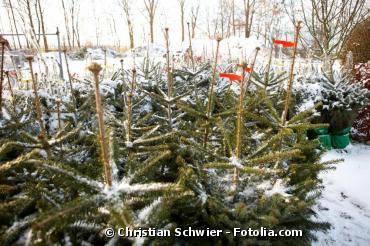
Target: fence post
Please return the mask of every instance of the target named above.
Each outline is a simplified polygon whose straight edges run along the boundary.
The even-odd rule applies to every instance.
[[[61,54],[60,39],[60,35],[58,27],[57,28],[56,32],[57,38],[58,47],[59,59],[59,67],[60,77],[63,81],[64,78],[63,73],[62,56]]]

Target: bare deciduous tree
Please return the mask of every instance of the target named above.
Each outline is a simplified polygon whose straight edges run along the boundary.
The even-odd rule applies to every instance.
[[[312,0],[308,2],[300,0],[302,12],[303,20],[311,37],[317,45],[319,50],[322,55],[333,55],[335,56],[340,53],[343,45],[353,27],[359,23],[364,18],[366,13],[365,6],[366,0],[344,0],[340,1],[334,0]]]
[[[8,0],[9,7],[11,12],[14,26],[17,37],[19,47],[21,50],[22,46],[20,40],[17,26],[15,17],[14,10],[11,0]]]
[[[4,2],[4,6],[6,9],[8,19],[11,20],[11,15],[9,7],[6,2]],[[11,33],[14,33],[13,27],[12,23],[10,23],[10,27]],[[16,47],[16,45],[14,36],[12,36],[13,41],[14,45],[15,49]]]
[[[366,0],[344,0],[340,1],[334,0],[312,0],[308,2],[300,0],[300,5],[302,12],[303,21],[312,40],[306,40],[306,44],[312,44],[312,41],[319,57],[323,58],[324,64],[323,68],[329,78],[333,81],[333,65],[334,61],[342,51],[343,45],[347,39],[351,31],[369,12],[365,9]]]
[[[113,37],[115,36],[116,38],[115,45],[118,50],[120,46],[119,32],[118,33],[116,22],[114,17],[112,15],[110,21],[111,36]]]
[[[72,47],[71,40],[71,36],[69,24],[69,21],[67,9],[65,3],[65,1],[63,0],[61,0],[64,16],[64,21],[66,33],[67,40],[69,48],[70,50]]]
[[[232,20],[233,34],[235,37],[236,33],[235,18],[235,0],[232,0],[231,6],[232,10]]]
[[[196,6],[192,6],[191,11],[191,22],[192,36],[193,40],[195,37],[195,28],[197,27],[197,23],[198,19],[200,6],[199,1]]]
[[[245,24],[244,22],[245,28],[245,36],[246,38],[250,37],[252,24],[253,20],[253,16],[254,12],[253,8],[255,4],[255,0],[243,0],[244,2],[244,8]]]
[[[150,29],[151,43],[154,43],[154,19],[158,5],[158,0],[144,0],[145,7],[147,12],[149,21]]]
[[[185,0],[178,0],[179,5],[180,9],[180,13],[181,25],[181,39],[183,43],[185,39],[185,33],[184,20],[185,4]]]
[[[224,36],[228,36],[230,35],[231,25],[232,11],[230,11],[230,9],[229,2],[225,0],[219,0],[218,9],[218,11],[215,22],[215,25],[220,28],[220,34],[223,39]],[[217,33],[213,34],[216,35],[216,34]]]
[[[40,17],[41,31],[42,29],[43,39],[44,47],[45,51],[48,51],[48,46],[46,34],[45,28],[45,24],[44,20],[43,13],[41,5],[41,0],[37,0],[36,3],[37,7],[38,5],[38,10]]]
[[[33,18],[33,13],[31,7],[31,0],[22,0],[23,4],[24,4],[28,19],[30,28],[32,33],[33,38],[36,38],[36,34]]]
[[[40,46],[39,45],[39,40],[40,36],[39,34],[41,31],[36,32],[35,26],[35,22],[40,29],[41,27],[41,21],[39,16],[37,4],[37,0],[20,0],[16,2],[16,6],[14,8],[12,4],[12,7],[17,13],[18,16],[23,25],[20,26],[20,28],[23,32],[25,35],[26,40],[27,44],[27,48],[36,47]]]
[[[81,45],[80,43],[79,26],[79,15],[80,7],[77,0],[72,0],[64,1],[66,0],[61,0],[63,11],[65,28],[66,32],[67,41],[69,49],[71,49],[75,46],[76,42],[78,47],[82,46]]]
[[[125,15],[128,28],[128,32],[130,41],[130,47],[132,50],[135,46],[134,41],[134,36],[133,23],[131,17],[131,10],[129,2],[129,0],[121,0],[120,3],[123,9]]]
[[[74,20],[75,20],[74,25],[75,26],[74,31],[77,44],[78,47],[81,48],[80,34],[79,25],[79,20],[80,6],[81,5],[77,4],[75,17]]]

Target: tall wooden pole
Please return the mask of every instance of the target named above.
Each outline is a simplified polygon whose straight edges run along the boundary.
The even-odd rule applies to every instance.
[[[169,29],[167,28],[165,28],[165,32],[166,50],[166,60],[167,78],[167,97],[170,98],[172,97],[173,84],[172,81],[172,76],[170,64],[170,58],[169,39]],[[171,103],[168,103],[167,108],[167,114],[169,126],[172,130],[172,114]]]
[[[295,38],[294,40],[295,44],[293,52],[292,62],[291,64],[289,77],[288,84],[287,92],[285,100],[284,109],[283,113],[282,114],[282,125],[285,126],[287,121],[287,116],[288,114],[291,97],[293,85],[294,77],[294,70],[295,60],[297,52],[298,41],[299,39],[299,34],[301,26],[301,22],[298,22],[295,27]]]
[[[128,93],[127,102],[127,140],[126,138],[127,143],[131,143],[132,139],[132,119],[133,101],[133,95],[135,87],[136,81],[137,72],[135,68],[132,71],[132,78],[130,88]]]
[[[68,76],[69,86],[71,98],[73,104],[74,110],[75,121],[77,121],[77,104],[76,99],[73,93],[73,88],[71,75],[70,73],[68,60],[67,51],[65,47],[63,51],[64,54],[66,65],[67,72]]]
[[[241,157],[241,144],[242,130],[242,126],[244,111],[244,101],[247,90],[250,83],[251,75],[252,72],[254,68],[255,62],[260,48],[258,47],[257,46],[254,58],[251,65],[251,70],[248,76],[248,80],[245,80],[245,73],[247,66],[246,62],[242,64],[242,68],[243,70],[242,75],[242,79],[240,82],[240,89],[239,102],[236,121],[236,133],[235,146],[236,144],[235,152],[235,156],[239,161]],[[233,181],[235,185],[237,185],[239,178],[239,173],[238,168],[234,167],[234,174]]]
[[[63,72],[62,57],[61,52],[62,52],[61,48],[60,37],[60,33],[58,27],[57,28],[56,32],[57,38],[58,51],[59,57],[59,68],[60,78],[63,79],[64,77]]]
[[[2,117],[2,102],[3,98],[2,97],[3,91],[3,87],[4,71],[4,56],[5,46],[6,44],[5,40],[1,40],[1,63],[0,86],[0,117]]]
[[[12,99],[14,99],[14,94],[10,79],[9,72],[10,71],[5,71],[5,74],[7,78],[9,90],[11,95]]]
[[[95,63],[92,63],[88,68],[90,72],[94,73],[93,74],[95,85],[96,112],[98,120],[99,132],[99,139],[101,150],[101,154],[102,162],[104,170],[105,177],[105,181],[108,187],[112,187],[112,179],[111,168],[109,163],[109,159],[108,144],[106,137],[106,133],[104,119],[104,114],[102,106],[100,91],[99,80],[99,73],[101,72],[102,68],[99,64]]]
[[[19,48],[22,49],[22,47],[18,33],[18,29],[16,23],[16,21],[13,8],[11,1],[12,0],[8,0],[10,9],[11,10],[13,22],[15,29],[18,42]]]
[[[60,112],[61,100],[58,98],[55,100],[57,108],[58,125],[58,131],[60,131],[62,127],[61,118],[61,110]],[[61,141],[60,146],[60,151],[62,158],[63,156],[63,145]]]
[[[207,146],[209,131],[209,122],[212,112],[213,96],[214,88],[216,80],[216,73],[218,61],[219,51],[219,47],[220,43],[222,40],[222,38],[220,36],[216,38],[217,43],[216,50],[214,66],[213,65],[212,79],[209,88],[208,96],[207,109],[206,116],[207,116],[205,132],[204,137],[203,146],[205,147]]]
[[[35,102],[36,118],[37,119],[40,129],[40,134],[39,136],[45,149],[47,153],[48,157],[50,157],[50,148],[49,144],[47,140],[47,135],[46,131],[42,117],[42,113],[40,101],[38,93],[38,78],[37,73],[34,74],[32,63],[33,59],[33,55],[29,55],[27,56],[26,57],[27,62],[28,60],[31,75],[32,87],[35,99],[34,104]]]
[[[240,83],[240,90],[239,103],[237,115],[236,130],[236,143],[235,154],[238,159],[241,157],[241,143],[242,127],[242,123],[244,111],[244,100],[249,84],[250,84],[251,74],[254,68],[254,66],[258,53],[260,49],[258,46],[255,53],[254,59],[251,65],[251,71],[249,75],[247,80],[245,80],[245,71],[247,67],[246,63],[242,64],[243,73],[242,74],[242,80]]]
[[[267,85],[269,78],[270,69],[271,65],[273,52],[274,46],[274,39],[272,39],[272,42],[270,51],[269,58],[266,70],[264,81],[265,90],[267,89]]]

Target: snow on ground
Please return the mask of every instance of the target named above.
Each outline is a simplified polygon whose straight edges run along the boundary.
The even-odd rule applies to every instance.
[[[370,245],[370,150],[370,146],[358,144],[349,145],[345,150],[331,150],[324,155],[323,161],[342,158],[346,161],[337,165],[337,169],[323,174],[322,175],[325,187],[323,195],[315,209],[318,215],[318,220],[329,222],[332,226],[331,230],[325,233],[317,233],[318,241],[313,245],[354,245],[365,246]]]

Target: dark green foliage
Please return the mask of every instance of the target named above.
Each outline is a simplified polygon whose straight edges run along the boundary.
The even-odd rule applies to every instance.
[[[291,116],[286,127],[281,125],[281,108],[278,103],[283,100],[284,93],[272,93],[283,79],[283,75],[277,76],[271,73],[267,82],[263,85],[260,74],[254,74],[254,82],[259,86],[248,92],[244,102],[241,158],[235,158],[236,112],[239,98],[238,91],[225,86],[217,78],[211,117],[206,114],[208,86],[210,79],[210,67],[207,63],[196,72],[185,70],[171,70],[170,78],[174,79],[169,83],[157,64],[152,64],[147,60],[136,76],[134,72],[120,69],[110,79],[101,82],[110,161],[113,179],[112,187],[105,186],[97,139],[97,128],[91,80],[79,81],[86,84],[83,90],[74,91],[77,101],[77,118],[69,117],[71,110],[69,102],[62,103],[63,127],[49,131],[46,142],[38,139],[39,130],[32,120],[19,122],[20,115],[25,114],[34,120],[31,106],[17,108],[17,114],[9,114],[10,118],[2,121],[2,144],[0,151],[0,241],[10,245],[27,233],[33,244],[80,244],[84,242],[99,245],[110,242],[119,245],[131,244],[133,239],[123,238],[110,239],[104,236],[103,229],[109,227],[150,227],[173,230],[177,227],[186,228],[231,230],[236,227],[258,229],[262,226],[272,230],[291,229],[301,229],[305,235],[301,238],[273,238],[233,237],[227,234],[212,238],[146,238],[145,244],[231,245],[309,245],[313,237],[311,231],[328,228],[326,224],[313,222],[311,207],[319,194],[321,182],[317,175],[332,163],[320,163],[321,151],[317,141],[307,139],[305,135],[307,130],[327,125],[310,124],[315,107]],[[52,99],[47,99],[42,112],[49,111],[50,127],[54,108]],[[203,145],[204,130],[208,125],[210,130],[208,146]]]
[[[321,83],[324,89],[321,92],[321,98],[322,106],[317,110],[321,113],[319,117],[316,117],[315,122],[326,123],[330,124],[330,132],[334,133],[348,127],[351,127],[358,114],[359,110],[367,104],[370,94],[361,84],[353,83],[346,77],[341,77],[334,81],[331,81],[325,77],[314,78],[316,83]]]

